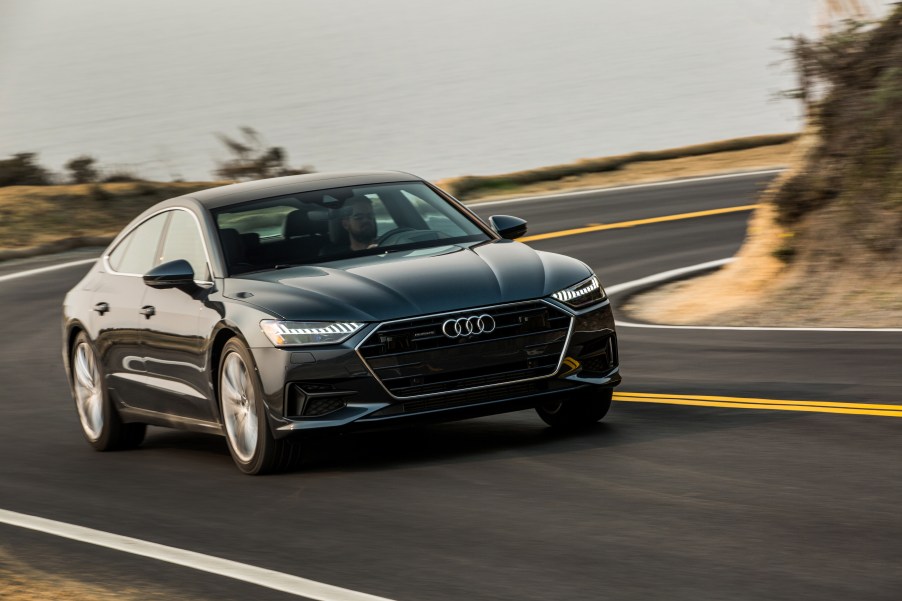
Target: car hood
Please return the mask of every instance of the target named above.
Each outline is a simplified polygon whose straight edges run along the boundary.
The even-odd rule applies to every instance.
[[[545,297],[590,276],[591,270],[580,261],[565,256],[537,251],[523,244],[505,239],[471,246],[448,246],[366,256],[314,266],[302,266],[243,275],[225,279],[223,296],[254,305],[282,319],[318,321],[381,321]]]

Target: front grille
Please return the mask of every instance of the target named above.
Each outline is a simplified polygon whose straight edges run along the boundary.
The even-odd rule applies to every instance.
[[[440,394],[549,376],[554,374],[564,351],[572,319],[570,315],[541,301],[533,301],[388,323],[380,326],[358,348],[360,355],[383,385],[398,399]],[[491,316],[496,328],[489,333],[450,339],[442,333],[442,324],[447,320],[485,314]]]

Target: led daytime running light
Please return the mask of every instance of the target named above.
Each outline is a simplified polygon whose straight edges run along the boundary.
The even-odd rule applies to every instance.
[[[340,343],[364,327],[364,323],[348,322],[308,322],[265,320],[261,322],[261,329],[275,346],[293,346]]]
[[[364,324],[352,323],[342,323],[334,323],[324,327],[312,327],[290,328],[283,323],[277,323],[273,329],[280,334],[321,334],[344,333],[354,333]]]
[[[600,288],[599,282],[596,276],[592,276],[589,280],[576,286],[552,294],[552,297],[562,302],[566,303],[574,299],[592,292]]]

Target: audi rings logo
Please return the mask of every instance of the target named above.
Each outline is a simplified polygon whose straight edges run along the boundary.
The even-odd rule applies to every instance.
[[[448,338],[453,339],[493,332],[497,326],[492,316],[485,314],[476,316],[472,316],[446,320],[442,325],[442,332]]]

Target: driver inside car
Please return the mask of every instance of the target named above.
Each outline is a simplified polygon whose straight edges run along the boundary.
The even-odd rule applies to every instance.
[[[350,243],[349,248],[352,252],[374,247],[377,237],[377,228],[372,201],[364,196],[354,196],[346,206],[350,211],[348,215],[341,220],[342,227],[348,232]]]

